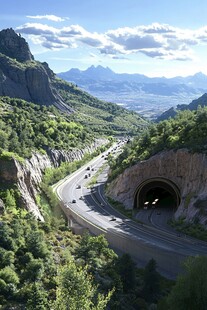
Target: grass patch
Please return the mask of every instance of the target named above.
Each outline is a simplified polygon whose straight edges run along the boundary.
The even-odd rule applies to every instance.
[[[184,205],[184,208],[187,209],[189,205],[191,200],[195,194],[194,191],[193,193],[189,193],[186,197]]]
[[[169,224],[178,231],[190,236],[191,236],[204,241],[207,241],[207,229],[202,225],[198,223],[186,223],[184,218],[182,218],[178,220],[177,221],[173,220],[170,221]]]
[[[25,159],[17,154],[16,153],[3,150],[0,153],[0,159],[9,161],[13,159],[15,159],[21,163],[22,164],[26,163],[25,162]]]
[[[125,216],[131,219],[133,218],[133,210],[126,210],[123,204],[117,201],[116,201],[109,197],[107,197],[108,202],[112,205],[112,207],[118,211]]]
[[[48,198],[44,192],[41,192],[40,194],[36,196],[36,202],[41,213],[45,219],[50,219],[54,217],[58,219],[61,219],[66,220],[66,217],[59,204],[59,202],[57,199],[53,200],[52,198],[53,203],[52,203],[49,195]]]
[[[52,211],[49,203],[45,194],[43,193],[40,194],[36,196],[36,201],[38,206],[41,211],[41,212],[43,215],[44,216],[50,216],[48,217],[52,216]]]
[[[86,187],[89,188],[93,187],[97,182],[97,180],[99,176],[103,171],[105,168],[107,164],[108,163],[104,163],[97,171],[94,176],[93,175],[88,183],[87,181]]]
[[[94,186],[97,182],[97,177],[99,176],[95,175],[93,176],[92,176],[90,180],[86,185],[87,188],[90,188]]]

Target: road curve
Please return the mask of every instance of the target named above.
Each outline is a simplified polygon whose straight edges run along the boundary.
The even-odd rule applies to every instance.
[[[144,266],[152,257],[157,261],[158,269],[165,277],[174,278],[183,270],[182,263],[188,256],[207,255],[207,243],[185,236],[178,237],[178,234],[163,231],[151,226],[137,223],[125,217],[109,205],[105,198],[103,189],[107,176],[107,168],[99,176],[97,184],[90,190],[86,186],[91,177],[104,163],[107,155],[113,148],[111,149],[95,158],[89,163],[61,181],[55,186],[55,190],[63,204],[63,210],[68,217],[71,217],[83,226],[88,228],[93,234],[97,235],[101,233],[105,235],[111,247],[121,253],[125,252],[129,253],[140,266]],[[89,166],[90,170],[86,170]]]

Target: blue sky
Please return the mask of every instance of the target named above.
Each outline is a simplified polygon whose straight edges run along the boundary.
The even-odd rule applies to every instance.
[[[0,0],[0,29],[12,28],[26,39],[36,60],[47,62],[52,70],[57,73],[66,71],[72,68],[87,69],[90,65],[109,67],[116,72],[138,73],[150,76],[163,76],[170,77],[179,75],[184,76],[194,74],[201,71],[207,75],[207,5],[206,0],[189,1],[183,0],[81,0],[10,0],[4,1]]]

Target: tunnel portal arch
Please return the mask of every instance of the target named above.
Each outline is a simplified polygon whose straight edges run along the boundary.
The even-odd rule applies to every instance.
[[[178,187],[175,183],[168,179],[162,178],[152,178],[146,180],[139,185],[135,193],[134,202],[134,208],[139,208],[137,209],[143,208],[149,204],[150,207],[154,204],[161,206],[165,204],[166,206],[171,207],[174,209],[177,209],[180,203],[180,191]]]

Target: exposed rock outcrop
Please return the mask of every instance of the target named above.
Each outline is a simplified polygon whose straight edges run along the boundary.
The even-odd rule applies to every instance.
[[[107,143],[109,141],[106,139],[100,138],[95,140],[94,140],[91,145],[86,146],[84,149],[74,149],[69,151],[65,150],[46,149],[46,151],[54,167],[60,166],[61,162],[71,162],[75,160],[81,160],[84,155],[84,154],[89,153],[89,154],[93,152],[99,147]]]
[[[1,159],[0,162],[0,178],[2,183],[9,184],[16,184],[18,189],[20,193],[20,197],[21,205],[34,214],[38,218],[43,221],[43,218],[39,210],[35,200],[35,197],[38,191],[38,185],[41,181],[43,172],[46,167],[51,167],[51,163],[49,158],[47,155],[33,154],[31,158],[23,163],[18,162],[16,159],[5,160]]]
[[[43,172],[46,168],[51,167],[51,162],[47,155],[41,155],[36,153],[32,155],[30,159],[25,161],[25,164],[20,164],[18,161],[14,160],[14,165],[15,163],[16,169],[17,185],[21,195],[21,201],[22,205],[26,207],[28,210],[34,214],[36,218],[40,219],[42,221],[44,220],[42,215],[36,203],[35,198],[38,192],[38,186],[41,181]]]
[[[191,153],[185,149],[179,149],[181,150],[174,151],[174,150],[162,152],[145,161],[140,162],[133,166],[127,169],[110,184],[108,191],[109,196],[118,201],[124,204],[127,209],[132,209],[134,201],[134,194],[141,183],[151,178],[161,177],[167,179],[176,184],[180,191],[181,201],[179,206],[175,214],[175,219],[183,215],[189,222],[197,217],[201,223],[206,224],[207,216],[207,158],[205,154]]]
[[[11,58],[15,59],[20,62],[22,62],[34,60],[34,58],[30,51],[28,44],[25,40],[25,39],[20,36],[22,35],[17,35],[14,30],[12,28],[8,29],[5,29],[1,31],[0,32],[0,53],[4,54]]]
[[[61,110],[70,113],[74,110],[65,103],[55,87],[52,85],[56,77],[52,70],[48,67],[47,63],[41,63],[34,60],[34,58],[30,52],[28,45],[25,39],[15,33],[13,29],[8,29],[0,31],[0,96],[8,96],[14,98],[20,98],[37,104],[49,106],[50,105],[54,105]]]
[[[79,160],[83,157],[85,153],[91,153],[99,147],[104,144],[108,142],[106,139],[97,139],[93,144],[89,146],[82,150],[65,151],[57,150],[49,150],[47,155],[40,154],[35,152],[30,159],[26,159],[24,163],[21,163],[15,159],[7,160],[0,159],[0,176],[1,182],[4,182],[6,184],[16,184],[21,195],[20,199],[22,206],[34,214],[36,218],[40,219],[42,221],[44,220],[42,215],[36,203],[35,198],[39,190],[39,185],[42,179],[43,171],[44,173],[45,168],[56,167],[62,162],[71,162],[74,160]]]

